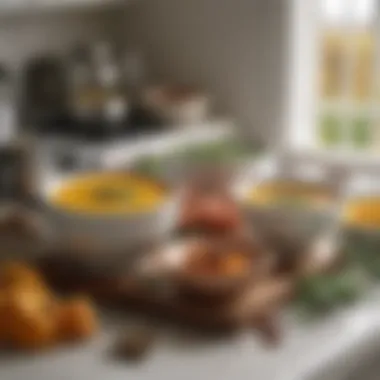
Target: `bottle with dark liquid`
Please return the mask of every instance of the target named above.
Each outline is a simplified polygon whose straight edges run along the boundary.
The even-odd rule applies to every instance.
[[[30,222],[33,218],[31,210],[34,206],[34,202],[35,196],[33,182],[33,153],[30,149],[32,145],[29,139],[22,137],[16,123],[16,106],[13,81],[9,72],[5,67],[0,65],[0,227],[0,231],[6,238],[11,233],[15,233],[19,228],[25,232],[31,226]],[[7,231],[6,226],[9,227]]]
[[[67,118],[67,86],[64,66],[58,56],[50,55],[34,57],[27,62],[23,71],[22,106],[22,124],[30,126],[36,131],[44,135],[49,135],[58,133],[64,134],[68,125]]]

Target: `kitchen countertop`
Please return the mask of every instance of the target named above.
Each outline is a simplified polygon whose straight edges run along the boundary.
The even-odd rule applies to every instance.
[[[107,349],[111,346],[119,327],[128,325],[128,321],[119,319],[105,322],[105,328],[101,335],[91,343],[83,347],[70,347],[63,350],[34,356],[20,357],[7,355],[0,358],[0,376],[1,380],[46,379],[53,380],[98,379],[117,380],[132,378],[138,380],[176,379],[191,380],[198,378],[232,380],[236,379],[243,380],[345,380],[344,374],[351,371],[360,360],[366,357],[378,347],[380,353],[380,308],[376,307],[376,301],[379,297],[380,293],[376,291],[365,300],[345,310],[313,323],[295,322],[294,318],[288,315],[284,320],[284,338],[281,345],[273,348],[267,347],[251,333],[222,340],[213,341],[186,336],[174,332],[158,331],[159,336],[148,358],[140,364],[116,363],[107,356]]]
[[[219,340],[215,342],[186,337],[176,333],[164,331],[146,361],[138,365],[120,364],[107,359],[107,349],[111,345],[120,325],[120,319],[105,322],[105,328],[101,335],[91,343],[83,347],[73,347],[44,354],[23,357],[7,355],[0,356],[0,380],[22,380],[26,378],[34,380],[71,380],[91,378],[93,380],[116,380],[130,378],[138,380],[155,380],[159,379],[172,380],[191,380],[199,378],[230,380],[354,380],[345,376],[376,352],[380,353],[380,309],[377,305],[380,298],[380,289],[377,289],[355,305],[322,319],[312,322],[297,322],[293,315],[285,315],[283,323],[284,336],[281,345],[273,348],[267,347],[250,332],[231,339]],[[365,378],[361,375],[362,380],[373,380]],[[127,319],[122,325],[129,324]]]

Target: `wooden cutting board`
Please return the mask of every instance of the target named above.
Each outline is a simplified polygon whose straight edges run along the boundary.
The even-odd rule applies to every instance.
[[[104,276],[95,276],[90,273],[84,273],[82,268],[58,258],[49,258],[41,261],[39,266],[50,283],[60,291],[69,292],[82,292],[93,296],[100,304],[128,312],[137,312],[180,324],[203,330],[223,332],[228,332],[248,327],[255,328],[265,332],[268,338],[273,334],[272,321],[293,293],[293,283],[291,279],[284,277],[267,278],[246,287],[235,297],[227,301],[214,303],[199,299],[191,298],[156,283],[149,283],[130,275],[108,277]]]

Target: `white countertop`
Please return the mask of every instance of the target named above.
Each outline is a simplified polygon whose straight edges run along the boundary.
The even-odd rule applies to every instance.
[[[59,351],[33,357],[0,357],[0,380],[22,380],[26,378],[34,380],[74,380],[78,379],[107,380],[131,379],[136,380],[192,380],[196,379],[223,380],[347,380],[344,375],[363,358],[377,349],[380,355],[380,288],[361,301],[345,310],[336,313],[313,323],[296,322],[295,318],[289,315],[283,321],[284,338],[282,344],[276,348],[268,348],[250,332],[230,340],[211,342],[191,342],[173,338],[173,334],[165,334],[163,339],[159,339],[150,357],[140,365],[121,365],[107,360],[106,351],[115,334],[115,328],[113,324],[106,328],[100,337],[86,347],[69,348],[63,351]],[[168,144],[173,144],[172,137],[168,136]],[[152,142],[154,148],[154,138]]]
[[[284,321],[284,340],[278,348],[268,348],[250,332],[237,337],[220,341],[192,341],[181,336],[177,336],[173,333],[163,334],[162,339],[158,339],[149,356],[144,362],[138,365],[113,362],[107,358],[107,352],[115,336],[115,325],[108,328],[94,341],[86,347],[76,347],[32,357],[0,357],[0,376],[1,380],[45,379],[54,380],[97,379],[118,380],[126,379],[143,380],[192,380],[196,379],[225,380],[343,380],[342,375],[347,371],[351,371],[356,359],[364,358],[377,344],[380,348],[380,308],[376,304],[378,292],[353,307],[312,324],[296,324],[293,318],[289,317]],[[322,369],[326,372],[317,376]]]

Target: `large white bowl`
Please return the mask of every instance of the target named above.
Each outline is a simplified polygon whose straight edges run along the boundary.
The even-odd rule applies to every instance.
[[[41,201],[55,241],[59,242],[74,241],[87,242],[94,252],[92,257],[96,258],[96,252],[103,256],[107,251],[107,258],[100,257],[105,260],[123,252],[127,255],[151,243],[164,239],[175,227],[179,202],[179,197],[173,194],[169,194],[166,200],[151,211],[142,213],[110,215],[77,213],[59,208],[51,202],[51,194],[64,184],[66,180],[75,178],[81,174],[75,174],[69,176],[49,178],[42,181],[40,192]]]

